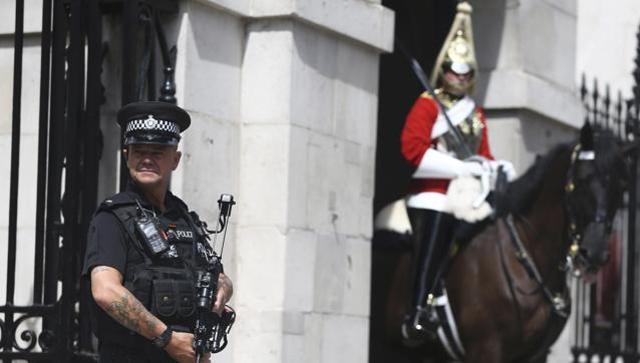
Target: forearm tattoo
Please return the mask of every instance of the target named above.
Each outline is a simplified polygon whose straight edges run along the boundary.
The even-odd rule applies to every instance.
[[[134,331],[142,335],[145,330],[153,334],[158,320],[144,307],[141,302],[128,292],[124,292],[120,298],[112,301],[107,311],[111,317],[129,329]]]

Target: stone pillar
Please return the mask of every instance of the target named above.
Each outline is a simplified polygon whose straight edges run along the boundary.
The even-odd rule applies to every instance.
[[[178,40],[177,82],[179,104],[192,113],[193,125],[184,138],[182,167],[173,182],[173,189],[212,222],[216,213],[215,199],[222,192],[234,193],[239,203],[232,218],[234,223],[225,253],[226,270],[233,279],[237,288],[232,303],[239,315],[232,334],[232,344],[215,361],[254,362],[368,362],[370,255],[377,104],[379,53],[392,50],[393,15],[376,0],[350,0],[338,2],[320,2],[313,0],[265,1],[183,1],[175,30]]]
[[[574,130],[583,123],[582,111],[575,86],[576,12],[576,0],[545,2],[530,0],[490,0],[474,2],[474,28],[480,73],[476,95],[485,106],[490,124],[490,140],[496,157],[512,160],[519,171],[524,171],[533,161],[536,154],[543,153],[555,144],[573,138]]]

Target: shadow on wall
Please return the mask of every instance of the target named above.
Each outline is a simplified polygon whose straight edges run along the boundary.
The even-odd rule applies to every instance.
[[[479,67],[480,73],[487,74],[496,69],[500,53],[507,7],[507,0],[489,0],[477,1],[471,1],[474,9],[472,16],[476,55]],[[475,85],[474,95],[477,102],[482,105],[487,93],[488,82],[482,82]]]

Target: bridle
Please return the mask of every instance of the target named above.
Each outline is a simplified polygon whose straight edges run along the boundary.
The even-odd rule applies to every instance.
[[[579,142],[573,149],[571,156],[571,160],[567,175],[567,180],[565,186],[565,196],[564,201],[568,223],[566,235],[570,245],[568,252],[568,260],[571,267],[575,266],[578,261],[582,262],[586,266],[590,265],[588,259],[581,253],[581,249],[584,236],[580,233],[577,218],[577,213],[571,199],[576,190],[575,175],[576,165],[577,161],[585,161],[595,163],[595,151],[591,150],[582,150],[582,146]],[[589,223],[607,223],[607,213],[601,210],[597,207],[594,220]],[[586,228],[585,225],[580,227]]]
[[[550,304],[554,312],[559,316],[563,318],[567,318],[570,311],[570,299],[566,287],[563,292],[553,293],[543,279],[534,261],[531,257],[526,248],[514,223],[514,215],[510,212],[504,219],[513,246],[515,250],[516,259],[520,262],[531,279],[537,283],[539,290]],[[573,270],[574,262],[581,257],[580,248],[583,236],[579,233],[577,222],[576,212],[570,202],[570,199],[575,190],[575,167],[578,160],[594,162],[595,158],[595,152],[591,150],[582,150],[582,146],[579,142],[573,149],[572,152],[565,185],[565,210],[568,221],[566,235],[571,244],[567,253],[567,257],[561,269],[568,272]],[[531,229],[530,223],[522,216],[516,217],[522,220],[528,224]],[[604,222],[597,217],[595,222]],[[507,274],[506,266],[503,262],[503,268]],[[516,288],[510,286],[513,294]],[[510,284],[514,283],[508,275]]]

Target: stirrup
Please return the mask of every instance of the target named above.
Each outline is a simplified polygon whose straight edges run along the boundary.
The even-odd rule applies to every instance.
[[[435,312],[435,305],[428,305],[424,307],[418,305],[413,312],[405,317],[401,327],[401,332],[404,345],[411,347],[415,347],[424,343],[428,340],[432,340],[436,338],[438,328],[440,323],[436,313]]]

